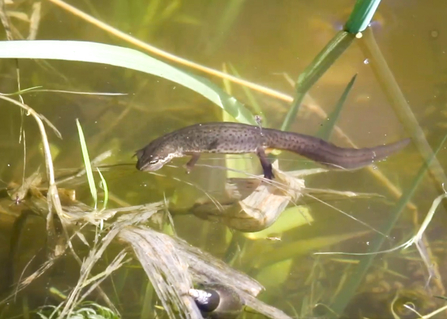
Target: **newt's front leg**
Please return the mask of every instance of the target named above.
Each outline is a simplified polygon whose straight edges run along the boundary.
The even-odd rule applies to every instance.
[[[201,154],[199,153],[190,153],[191,159],[187,162],[185,166],[188,174],[189,174],[200,157]]]
[[[263,148],[258,148],[257,152],[257,156],[259,157],[261,165],[263,169],[264,177],[268,179],[273,179],[274,177],[274,175],[272,169],[272,165],[269,161],[265,152]]]

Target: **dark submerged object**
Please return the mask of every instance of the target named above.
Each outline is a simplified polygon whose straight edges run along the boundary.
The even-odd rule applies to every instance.
[[[245,124],[225,122],[214,122],[189,126],[167,134],[155,140],[136,152],[138,160],[136,168],[143,171],[155,171],[159,169],[175,157],[191,156],[190,160],[186,165],[188,172],[192,169],[202,153],[224,153],[231,154],[256,153],[260,160],[265,178],[272,179],[273,175],[271,164],[268,160],[265,151],[267,149],[279,149],[293,152],[308,158],[319,163],[333,168],[344,169],[355,169],[370,165],[385,158],[391,154],[398,151],[410,143],[409,138],[391,144],[359,149],[338,147],[319,138],[307,135],[296,133],[264,128]]]
[[[227,286],[219,284],[207,284],[199,289],[190,289],[189,294],[194,300],[197,306],[205,318],[220,319],[231,319],[236,318],[240,315],[244,308],[244,303],[242,299],[236,291]]]

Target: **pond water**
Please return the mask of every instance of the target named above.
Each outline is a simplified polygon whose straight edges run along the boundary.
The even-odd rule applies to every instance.
[[[438,276],[429,280],[429,272],[415,246],[376,256],[318,255],[314,252],[368,252],[379,239],[384,241],[381,250],[393,248],[403,243],[416,233],[436,197],[443,193],[447,153],[444,145],[438,152],[436,166],[426,173],[407,203],[401,210],[397,209],[401,192],[408,194],[427,156],[419,140],[386,160],[357,171],[332,171],[304,177],[308,189],[360,193],[356,198],[332,192],[301,197],[297,204],[313,222],[277,230],[267,236],[245,235],[222,224],[197,218],[186,209],[204,200],[223,196],[227,173],[226,166],[259,175],[262,169],[254,155],[204,155],[190,174],[185,174],[185,159],[176,159],[152,175],[135,169],[134,152],[159,136],[195,123],[234,120],[219,107],[195,92],[163,78],[109,65],[48,60],[19,60],[21,89],[37,86],[53,90],[122,93],[114,96],[70,94],[60,92],[30,92],[23,95],[25,103],[47,118],[62,134],[61,140],[48,129],[56,176],[70,176],[84,166],[75,119],[82,124],[91,159],[107,151],[111,155],[101,163],[110,194],[107,207],[123,207],[169,200],[175,231],[179,237],[258,280],[266,289],[258,298],[295,318],[338,316],[349,318],[417,318],[411,308],[424,315],[444,306],[446,280],[445,228],[447,220],[444,204],[440,205],[425,234],[425,253],[435,265],[429,269]],[[263,118],[264,126],[280,129],[295,91],[288,78],[295,80],[344,25],[356,1],[242,1],[171,0],[167,1],[73,1],[71,5],[132,36],[177,56],[217,70],[237,74],[245,80],[282,92],[285,98],[279,99],[241,86],[153,55],[177,67],[209,79]],[[390,0],[381,3],[371,25],[362,38],[356,39],[311,89],[289,131],[316,136],[327,121],[322,112],[331,113],[351,78],[358,75],[342,110],[336,125],[359,147],[371,147],[421,135],[431,149],[435,151],[446,134],[447,78],[447,26],[445,22],[446,1]],[[27,202],[12,201],[3,190],[0,215],[0,289],[4,298],[11,294],[20,277],[31,275],[47,258],[45,221]],[[6,101],[0,101],[0,177],[5,187],[19,184],[38,169],[45,176],[41,137],[34,120]],[[0,318],[31,316],[40,305],[56,305],[63,300],[52,289],[68,294],[79,278],[79,267],[68,251],[52,268],[8,302],[0,305]],[[42,1],[37,39],[94,41],[143,50],[93,25],[61,7],[56,0]],[[134,259],[104,282],[104,290],[124,318],[140,318],[144,306],[164,317],[155,297],[148,298],[147,277]],[[15,38],[27,37],[30,24],[22,18],[31,16],[34,1],[20,1],[7,6]],[[17,92],[15,60],[0,60],[2,93]],[[76,200],[91,206],[93,202],[85,175],[58,186],[76,192]],[[280,170],[287,171],[319,167],[292,153],[277,154]],[[367,43],[373,36],[390,72],[382,79]],[[101,272],[123,246],[117,240],[95,270]],[[409,109],[402,111],[397,91],[387,91],[387,84],[394,79]],[[351,147],[336,130],[329,140],[337,146]],[[75,243],[82,260],[88,251],[79,239]],[[293,224],[303,216],[296,212],[288,221]],[[26,146],[19,142],[21,127],[25,133]],[[102,303],[98,292],[89,299]],[[391,225],[389,236],[379,233]],[[255,314],[246,311],[245,318],[256,318]],[[413,114],[417,122],[408,121],[408,114]],[[445,318],[444,311],[432,318]],[[85,235],[90,241],[93,233],[86,231]],[[100,205],[104,198],[100,190]]]

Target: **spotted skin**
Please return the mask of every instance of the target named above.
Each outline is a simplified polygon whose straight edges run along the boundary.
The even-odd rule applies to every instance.
[[[381,160],[408,145],[411,139],[406,139],[390,144],[360,149],[338,147],[321,139],[306,135],[238,123],[218,122],[192,125],[167,134],[155,140],[135,153],[138,159],[136,168],[143,171],[154,171],[159,169],[174,157],[192,156],[187,165],[188,172],[192,169],[202,153],[220,153],[231,154],[254,153],[259,157],[266,178],[273,179],[273,175],[271,165],[265,154],[265,149],[276,149],[290,151],[327,166],[342,169],[357,169]]]

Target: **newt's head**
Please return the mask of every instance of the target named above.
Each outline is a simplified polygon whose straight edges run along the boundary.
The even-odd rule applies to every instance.
[[[154,171],[158,170],[168,163],[172,158],[177,157],[175,151],[161,139],[157,139],[152,142],[145,147],[137,151],[135,155],[136,155],[138,160],[136,166],[137,169],[143,171]]]

